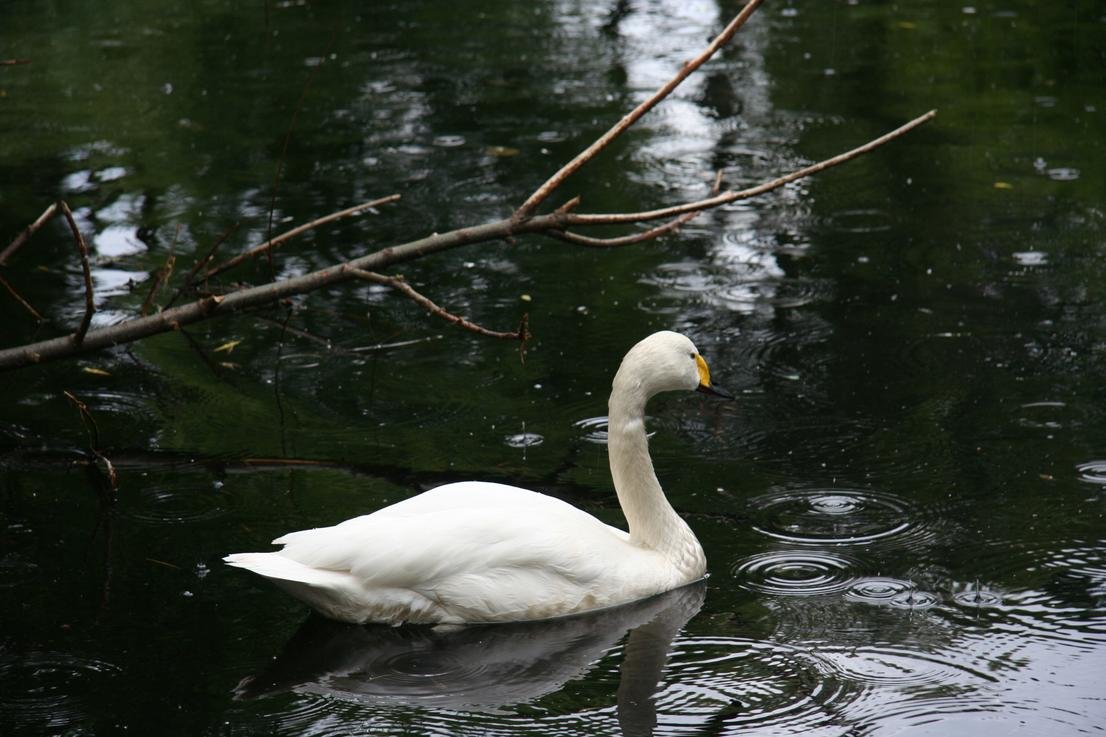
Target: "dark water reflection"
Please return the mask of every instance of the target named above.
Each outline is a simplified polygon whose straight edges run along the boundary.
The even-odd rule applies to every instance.
[[[466,716],[438,711],[444,709],[511,715],[497,729],[491,715],[479,718],[482,728],[495,730],[522,725],[518,708],[559,690],[591,669],[604,667],[604,658],[620,662],[616,709],[618,722],[625,735],[649,735],[656,725],[655,693],[676,634],[702,606],[706,585],[699,583],[643,602],[584,616],[535,623],[450,628],[347,626],[312,617],[298,630],[273,663],[262,673],[244,679],[235,690],[238,698],[251,698],[286,689],[328,697],[316,701],[323,712],[347,701],[367,706],[411,706],[434,709],[437,714],[419,726],[426,733],[452,734],[466,729]],[[386,724],[387,716],[375,718]],[[374,721],[372,710],[365,717]],[[615,647],[625,637],[625,645]]]
[[[652,207],[705,193],[719,168],[732,186],[750,185],[853,146],[935,106],[941,115],[923,130],[847,167],[705,215],[656,244],[602,254],[529,239],[472,248],[405,265],[404,274],[439,303],[494,328],[513,328],[526,311],[537,336],[527,354],[437,324],[381,287],[360,284],[313,295],[263,315],[228,319],[125,349],[13,374],[0,385],[0,734],[14,734],[921,734],[1094,734],[1106,721],[1100,674],[1106,671],[1106,221],[1106,72],[1102,64],[1106,19],[1100,2],[849,3],[766,3],[735,44],[569,184],[596,212]],[[58,197],[67,198],[92,247],[98,325],[133,314],[172,255],[177,279],[236,223],[221,253],[237,253],[292,225],[396,191],[400,202],[304,235],[275,256],[273,273],[292,276],[407,238],[503,216],[552,170],[675,70],[735,9],[726,3],[616,2],[381,2],[350,8],[303,2],[242,4],[9,3],[0,14],[0,58],[31,58],[30,65],[0,66],[0,247]],[[286,530],[336,523],[446,481],[479,478],[539,488],[620,524],[605,465],[606,391],[621,352],[649,330],[686,330],[740,401],[725,405],[664,397],[649,408],[654,460],[672,500],[703,540],[712,571],[701,607],[685,593],[570,623],[438,633],[301,625],[303,608],[218,562],[230,550],[260,549]],[[57,335],[84,313],[83,279],[65,228],[47,226],[1,271],[49,320],[38,325],[0,291],[0,343]],[[62,390],[83,398],[121,478],[114,501],[89,470],[88,435]],[[264,260],[228,275],[221,285],[271,277]],[[234,699],[248,675],[261,697]]]

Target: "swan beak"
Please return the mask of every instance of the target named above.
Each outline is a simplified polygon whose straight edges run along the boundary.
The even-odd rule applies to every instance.
[[[732,400],[736,398],[717,385],[712,384],[709,369],[704,359],[700,355],[696,355],[695,359],[697,364],[699,377],[699,384],[696,389],[698,392],[723,398]]]
[[[697,391],[702,393],[719,397],[725,399],[732,400],[736,399],[735,397],[718,386],[716,385],[705,385],[701,384],[697,387]]]

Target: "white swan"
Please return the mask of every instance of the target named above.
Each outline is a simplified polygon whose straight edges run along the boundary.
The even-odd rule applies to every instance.
[[[682,586],[705,576],[706,562],[701,545],[664,496],[649,457],[644,419],[646,400],[662,391],[685,389],[730,397],[711,383],[708,367],[688,337],[666,330],[643,339],[628,352],[614,378],[609,403],[608,451],[613,483],[628,524],[629,533],[606,524],[561,500],[528,490],[495,483],[469,481],[444,485],[377,511],[333,526],[289,533],[272,542],[285,547],[278,552],[230,554],[224,561],[264,576],[329,618],[356,623],[468,623],[543,619],[627,603]]]

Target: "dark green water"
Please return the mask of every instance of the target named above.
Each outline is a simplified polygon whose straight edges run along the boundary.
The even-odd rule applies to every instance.
[[[494,328],[511,329],[527,311],[536,337],[522,365],[514,346],[455,330],[381,288],[348,284],[263,313],[221,320],[119,350],[3,375],[0,412],[0,734],[44,734],[562,734],[1045,735],[1101,733],[1106,714],[1106,136],[1106,12],[1099,2],[766,3],[731,47],[564,188],[593,211],[648,208],[703,195],[720,167],[731,186],[752,184],[859,144],[933,107],[941,113],[930,125],[858,161],[764,197],[710,213],[658,243],[599,253],[533,238],[471,247],[406,265],[402,273],[441,304]],[[275,274],[290,276],[425,234],[506,216],[538,183],[678,68],[738,9],[733,3],[123,3],[16,3],[0,9],[0,58],[30,58],[31,64],[0,67],[0,247],[61,196],[92,242],[99,325],[134,314],[169,253],[177,255],[176,280],[234,223],[222,253],[240,252],[273,232],[394,191],[400,203],[307,234],[275,254]],[[705,588],[580,621],[443,633],[328,627],[282,593],[219,561],[228,551],[261,550],[278,534],[362,514],[443,482],[477,477],[545,490],[618,524],[602,440],[608,383],[625,349],[656,328],[688,332],[738,403],[668,395],[651,405],[654,462],[671,499],[703,541],[712,574]],[[37,325],[6,292],[0,293],[0,344],[61,335],[84,312],[80,270],[68,232],[54,221],[0,271],[48,320]],[[87,402],[120,480],[113,502],[87,464],[85,428],[63,389]],[[260,260],[222,282],[268,280],[269,264]]]

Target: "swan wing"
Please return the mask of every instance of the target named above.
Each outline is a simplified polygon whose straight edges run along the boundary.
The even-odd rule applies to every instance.
[[[371,514],[328,527],[291,533],[273,541],[285,548],[276,554],[310,570],[349,577],[370,599],[388,592],[407,592],[422,606],[440,610],[443,621],[534,619],[602,606],[604,597],[619,594],[611,580],[620,568],[610,561],[626,560],[629,536],[566,503],[542,494],[498,484],[467,482],[440,487]]]

